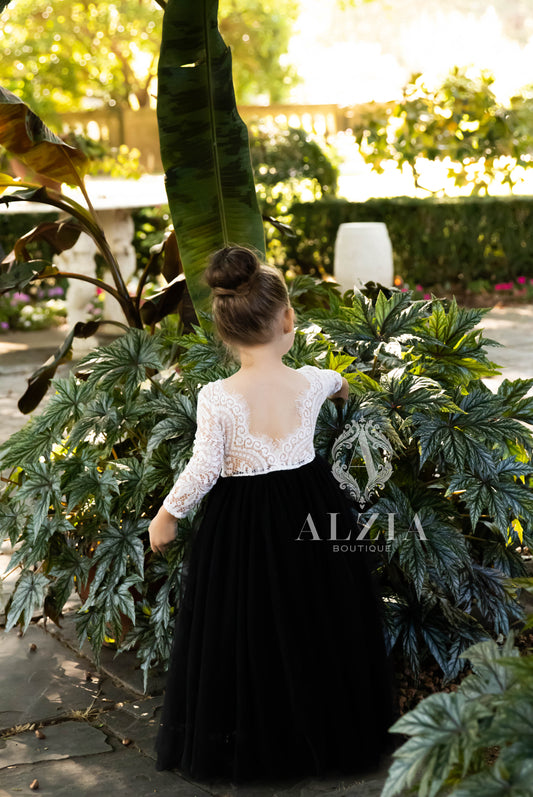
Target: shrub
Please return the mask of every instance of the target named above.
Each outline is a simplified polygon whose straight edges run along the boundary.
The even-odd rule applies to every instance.
[[[532,437],[525,424],[533,421],[533,400],[524,398],[533,380],[505,380],[495,395],[480,380],[497,372],[484,350],[492,342],[473,329],[487,310],[466,310],[449,301],[413,301],[409,292],[379,291],[370,283],[363,293],[340,295],[335,288],[303,274],[288,284],[299,317],[299,328],[285,362],[294,368],[309,363],[343,371],[351,385],[351,398],[342,408],[326,401],[318,415],[315,448],[330,459],[347,424],[362,420],[385,435],[393,449],[393,476],[354,510],[367,522],[377,513],[368,536],[375,545],[387,538],[387,512],[395,515],[395,538],[388,551],[379,554],[377,568],[384,597],[387,643],[416,672],[428,657],[434,658],[449,678],[461,668],[460,654],[473,642],[494,634],[505,633],[522,614],[515,594],[505,589],[505,576],[523,574],[519,545],[533,545],[531,476]],[[146,528],[192,452],[196,399],[201,384],[231,374],[236,367],[214,336],[198,327],[183,336],[174,316],[167,316],[154,334],[136,328],[87,356],[68,378],[53,380],[54,393],[42,415],[36,416],[0,448],[0,467],[13,469],[0,501],[0,532],[18,547],[9,566],[22,565],[22,572],[8,609],[7,628],[17,623],[27,628],[34,607],[44,604],[44,612],[56,622],[72,589],[92,579],[76,617],[80,641],[89,638],[97,654],[107,634],[124,649],[135,645],[145,676],[154,662],[165,661],[189,537],[196,532],[203,510],[203,501],[178,527],[178,537],[165,558],[151,554]],[[368,463],[361,439],[348,451],[351,472],[356,479]],[[426,540],[411,532],[418,515]],[[382,458],[377,446],[371,454],[378,469]]]
[[[479,279],[488,280],[492,285],[525,275],[533,276],[533,241],[530,231],[533,221],[533,202],[529,197],[485,198],[441,200],[402,198],[369,200],[363,203],[353,203],[338,199],[324,199],[311,203],[297,203],[292,206],[287,220],[292,226],[298,237],[281,239],[288,264],[305,273],[320,271],[333,272],[335,238],[340,223],[359,221],[376,221],[386,223],[393,247],[395,272],[411,285],[418,283],[429,285],[462,282],[466,283]]]
[[[416,785],[419,797],[496,797],[530,795],[533,781],[533,655],[519,656],[510,636],[503,646],[489,639],[471,647],[462,654],[471,662],[474,672],[465,678],[456,692],[434,694],[420,702],[416,708],[402,717],[390,729],[410,737],[394,754],[394,759],[381,797],[393,797]]]
[[[287,213],[290,204],[296,200],[300,200],[311,195],[314,200],[325,196],[335,196],[337,188],[338,170],[333,161],[332,152],[319,144],[305,129],[291,127],[281,128],[274,124],[251,124],[250,131],[250,148],[258,196],[263,213],[274,216]]]

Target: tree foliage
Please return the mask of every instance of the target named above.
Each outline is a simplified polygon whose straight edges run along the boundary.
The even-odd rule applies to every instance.
[[[416,186],[437,193],[445,188],[433,190],[424,185],[421,176],[424,160],[446,163],[448,176],[458,188],[470,187],[473,194],[488,193],[491,182],[497,178],[512,187],[520,180],[515,167],[530,167],[533,161],[533,138],[531,131],[533,104],[527,95],[514,97],[507,108],[498,102],[492,89],[494,77],[484,70],[476,78],[469,76],[466,70],[455,67],[439,87],[430,88],[425,84],[423,74],[414,74],[404,89],[403,96],[398,102],[377,111],[369,110],[354,128],[364,157],[379,174],[383,173],[387,161],[393,161],[401,168],[405,165],[411,170]]]
[[[40,113],[48,115],[64,111],[100,108],[148,107],[157,94],[157,65],[162,33],[162,10],[154,0],[133,3],[128,0],[118,0],[108,3],[97,0],[18,0],[2,12],[0,18],[5,42],[0,65],[0,84],[16,94]],[[296,79],[294,68],[279,59],[286,51],[298,7],[298,0],[283,0],[264,2],[244,0],[223,0],[220,10],[221,29],[233,52],[236,90],[239,100],[248,102],[260,96],[275,101],[283,99]]]
[[[17,0],[1,17],[6,44],[0,69],[0,82],[42,113],[51,113],[79,108],[145,106],[149,105],[149,94],[153,92],[161,37],[161,10],[153,0],[134,4],[125,0],[109,3],[86,0],[56,0],[51,4],[42,0]]]
[[[250,148],[258,198],[264,213],[274,216],[286,215],[292,202],[311,197],[315,199],[336,196],[338,172],[331,150],[318,143],[313,136],[301,128],[288,127],[286,128],[271,124],[257,123],[250,125]]]
[[[222,36],[231,48],[233,58],[235,87],[238,100],[243,103],[252,103],[260,99],[269,103],[281,102],[287,97],[291,87],[299,81],[295,67],[282,58],[287,52],[293,26],[297,18],[301,0],[221,0],[219,10],[219,25]]]

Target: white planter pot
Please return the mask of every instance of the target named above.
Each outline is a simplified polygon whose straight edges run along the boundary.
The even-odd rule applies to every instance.
[[[334,263],[334,277],[344,291],[357,287],[361,288],[367,281],[374,281],[388,287],[393,286],[393,257],[392,248],[386,225],[382,222],[354,222],[340,224],[335,244]]]

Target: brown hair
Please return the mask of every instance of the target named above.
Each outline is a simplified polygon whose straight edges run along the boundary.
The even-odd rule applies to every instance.
[[[213,298],[212,308],[213,316],[218,332],[223,341],[229,344],[255,345],[268,342],[273,338],[275,321],[282,308],[291,306],[286,285],[283,276],[276,268],[262,264],[254,252],[246,247],[238,246],[227,246],[212,255],[204,275],[207,284],[212,288]]]

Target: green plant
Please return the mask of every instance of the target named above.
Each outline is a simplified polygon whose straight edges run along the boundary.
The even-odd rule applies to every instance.
[[[413,672],[432,656],[449,678],[460,669],[460,654],[475,640],[506,632],[521,614],[515,595],[505,588],[505,575],[519,576],[523,570],[518,546],[532,543],[531,436],[524,422],[532,423],[532,400],[523,398],[533,380],[504,381],[497,395],[485,388],[480,378],[496,372],[484,351],[491,342],[471,329],[484,312],[462,310],[453,303],[414,301],[409,293],[381,291],[369,284],[362,294],[340,296],[335,286],[302,275],[288,284],[298,311],[298,332],[285,362],[292,367],[313,364],[340,369],[351,384],[351,398],[343,408],[328,402],[321,408],[315,441],[316,449],[331,459],[333,447],[348,423],[364,419],[387,435],[394,448],[393,475],[379,494],[357,510],[365,521],[378,512],[367,536],[375,546],[387,538],[387,512],[396,516],[394,545],[379,555],[378,571],[384,595],[388,645]],[[8,626],[27,627],[34,607],[44,604],[44,612],[56,622],[73,587],[93,577],[76,618],[80,641],[89,638],[97,653],[106,635],[116,639],[121,650],[134,646],[146,676],[152,664],[167,658],[184,554],[202,516],[203,502],[178,526],[178,537],[165,559],[150,552],[146,527],[190,456],[195,430],[195,406],[198,390],[205,382],[230,375],[237,367],[211,332],[196,325],[190,334],[181,335],[176,320],[169,315],[152,334],[136,329],[88,355],[68,378],[53,380],[54,392],[46,408],[0,448],[0,467],[13,468],[0,501],[0,532],[18,546],[9,567],[23,567],[8,613]],[[351,449],[351,472],[359,478],[365,460],[359,442]],[[421,520],[427,541],[411,533],[415,515]]]
[[[232,81],[231,54],[217,27],[218,0],[169,0],[164,14],[163,35],[158,74],[158,119],[162,162],[165,169],[167,194],[175,232],[191,298],[197,311],[209,310],[209,289],[201,278],[207,259],[212,252],[227,244],[242,244],[253,247],[264,258],[265,244],[262,218],[258,207],[250,158],[247,129],[237,111]],[[187,109],[176,117],[175,108]]]
[[[0,330],[16,329],[23,330],[37,330],[63,324],[66,318],[66,305],[64,299],[48,298],[36,303],[31,303],[29,295],[17,292],[8,297],[0,296]]]
[[[29,201],[55,207],[67,214],[67,220],[43,221],[15,242],[12,252],[2,260],[0,276],[0,293],[19,291],[36,282],[53,277],[57,279],[78,279],[92,283],[100,290],[108,292],[119,302],[128,325],[135,328],[142,328],[144,323],[153,325],[169,313],[181,312],[182,321],[186,325],[196,318],[193,307],[186,304],[187,289],[177,248],[166,247],[162,269],[167,285],[158,293],[143,298],[143,291],[149,272],[155,269],[159,253],[155,253],[141,274],[135,295],[130,297],[119,267],[92,206],[84,184],[84,175],[88,167],[87,157],[81,150],[67,144],[53,133],[19,98],[0,88],[0,142],[36,174],[33,182],[18,182],[8,175],[0,175],[0,191],[5,192],[0,201],[5,203]],[[73,246],[81,233],[88,234],[96,243],[100,255],[110,272],[115,285],[109,284],[95,276],[60,271],[51,260],[34,256],[35,243],[40,247],[44,241],[49,252],[57,254]],[[114,324],[126,330],[127,325],[116,321],[88,319],[88,323],[77,323],[49,362],[31,377],[27,390],[18,403],[21,412],[29,412],[36,407],[47,390],[58,366],[71,356],[72,338],[92,336],[101,324]],[[86,203],[86,208],[59,190],[62,182],[78,186]]]
[[[342,304],[332,296],[328,310],[313,309],[302,317],[318,325],[336,356],[328,362],[348,364],[344,374],[351,383],[352,398],[337,416],[330,407],[328,423],[319,425],[319,445],[327,453],[346,424],[362,421],[373,422],[377,429],[386,430],[394,446],[393,473],[376,500],[365,504],[359,515],[369,526],[368,536],[384,553],[380,569],[389,650],[395,649],[416,675],[428,655],[436,660],[448,680],[456,676],[460,667],[459,653],[488,633],[505,635],[522,614],[514,596],[505,588],[504,577],[524,573],[519,547],[533,542],[533,496],[531,485],[533,439],[526,424],[533,420],[533,399],[525,397],[533,380],[504,380],[495,394],[481,380],[498,372],[484,350],[495,343],[473,328],[488,310],[468,310],[458,307],[455,300],[414,300],[409,292],[388,289],[379,293],[374,289],[353,295],[353,303]],[[395,519],[392,538],[390,518]],[[361,451],[357,465],[361,473]]]
[[[130,148],[123,144],[117,147],[112,147],[105,143],[94,139],[89,136],[71,131],[63,137],[67,144],[80,149],[89,158],[88,174],[95,176],[104,175],[110,177],[128,179],[136,179],[142,176],[144,170],[140,163],[140,151],[135,148]]]
[[[360,120],[354,131],[359,140],[363,156],[378,173],[383,173],[386,163],[395,162],[401,169],[405,164],[411,169],[416,187],[427,188],[420,182],[423,161],[439,161],[446,165],[447,177],[452,179],[456,187],[470,187],[472,194],[488,193],[491,183],[499,178],[513,188],[517,180],[515,176],[517,166],[527,168],[531,166],[533,150],[531,131],[532,101],[522,97],[514,97],[509,108],[499,105],[492,90],[493,76],[482,70],[476,79],[469,77],[466,70],[455,67],[437,89],[430,89],[426,86],[422,74],[414,74],[404,90],[402,99],[376,115],[373,110]]]
[[[273,124],[257,123],[250,125],[250,146],[257,190],[262,212],[271,216],[287,215],[290,206],[294,201],[335,196],[337,188],[338,169],[333,160],[332,154],[303,129],[291,127],[283,128]]]
[[[506,796],[523,797],[530,795],[533,781],[533,654],[519,656],[511,634],[502,646],[491,640],[483,641],[469,648],[461,655],[472,664],[474,672],[466,677],[455,692],[431,695],[393,725],[391,731],[410,737],[396,752],[381,797],[393,797],[416,785],[419,797],[502,797]]]

